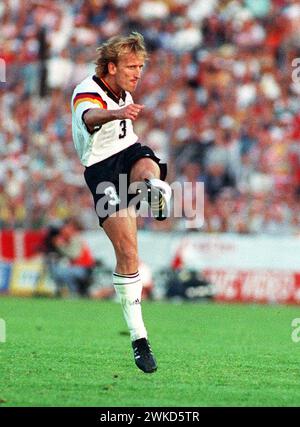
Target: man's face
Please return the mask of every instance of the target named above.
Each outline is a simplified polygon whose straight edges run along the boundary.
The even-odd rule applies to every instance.
[[[143,65],[144,67],[144,59],[142,55],[137,55],[133,53],[129,53],[122,55],[117,65],[114,65],[113,70],[115,82],[117,87],[122,89],[131,93],[136,89],[138,82],[141,76]]]

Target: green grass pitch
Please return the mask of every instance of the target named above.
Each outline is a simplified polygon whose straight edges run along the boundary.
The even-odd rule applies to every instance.
[[[291,321],[300,316],[298,307],[205,303],[195,304],[174,304],[166,302],[143,302],[144,317],[149,333],[150,341],[158,362],[158,371],[153,374],[144,374],[135,367],[129,338],[119,305],[114,302],[87,300],[65,300],[0,297],[0,317],[6,321],[6,342],[0,344],[0,406],[79,406],[108,407],[169,406],[173,407],[234,406],[300,406],[300,343],[293,342]]]

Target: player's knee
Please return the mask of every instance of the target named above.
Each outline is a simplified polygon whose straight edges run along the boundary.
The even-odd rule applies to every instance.
[[[143,181],[145,179],[149,179],[157,177],[161,176],[160,175],[160,169],[158,165],[154,160],[147,158],[143,158],[138,161],[137,161],[132,170],[131,175],[131,182],[139,181]]]

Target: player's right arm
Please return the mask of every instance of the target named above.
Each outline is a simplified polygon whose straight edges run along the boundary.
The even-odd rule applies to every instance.
[[[138,116],[140,112],[144,107],[143,105],[135,104],[131,104],[117,110],[110,110],[98,108],[93,108],[86,111],[83,116],[83,119],[88,129],[91,131],[97,126],[101,126],[106,123],[115,120],[120,120],[129,119],[134,121]]]

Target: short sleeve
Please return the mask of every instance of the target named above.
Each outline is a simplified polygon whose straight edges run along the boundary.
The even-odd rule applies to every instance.
[[[98,93],[94,92],[81,92],[83,93],[78,93],[74,96],[73,101],[73,108],[76,119],[79,123],[84,123],[83,120],[83,116],[86,111],[90,109],[96,108],[107,109],[107,104]]]

